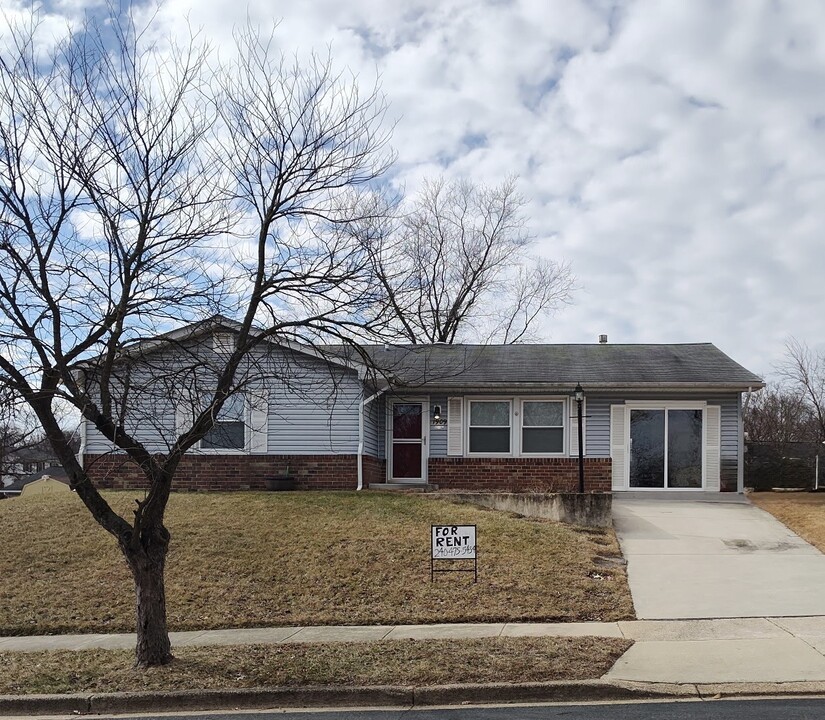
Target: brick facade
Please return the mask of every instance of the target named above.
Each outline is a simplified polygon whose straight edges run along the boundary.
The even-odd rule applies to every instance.
[[[457,457],[453,458],[429,458],[429,482],[441,489],[502,490],[514,492],[537,491],[547,492],[562,491],[574,492],[578,490],[578,458],[467,458]],[[610,492],[612,483],[610,458],[593,458],[584,460],[585,488],[587,492]]]
[[[173,490],[264,490],[266,478],[283,474],[288,466],[290,475],[296,476],[296,489],[324,489],[355,490],[357,483],[357,455],[193,455],[184,456],[173,483]],[[97,487],[113,489],[129,489],[145,487],[145,477],[139,467],[121,455],[84,455],[84,466]],[[385,462],[370,456],[363,456],[363,476],[365,487],[371,482],[383,482]]]
[[[174,490],[264,490],[266,478],[283,474],[288,464],[290,473],[297,478],[296,488],[310,490],[355,490],[357,483],[357,455],[201,455],[193,454],[184,456],[173,484]],[[428,482],[442,489],[458,489],[524,491],[576,491],[578,487],[578,460],[574,458],[430,458]],[[101,488],[116,489],[132,489],[146,486],[145,479],[138,467],[122,455],[84,455],[84,465],[93,481]],[[611,462],[609,458],[585,459],[585,491],[609,491],[611,487]],[[386,462],[371,456],[363,456],[363,487],[386,481]]]

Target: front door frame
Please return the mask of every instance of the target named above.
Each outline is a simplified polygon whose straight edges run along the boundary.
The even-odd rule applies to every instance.
[[[387,451],[386,456],[387,482],[391,483],[415,485],[427,485],[430,422],[429,397],[411,396],[408,397],[393,397],[387,405],[387,416],[386,421]],[[422,404],[422,419],[421,458],[422,466],[420,479],[400,478],[393,478],[393,408],[394,404]]]
[[[626,453],[624,475],[626,479],[626,489],[635,492],[660,492],[664,491],[677,492],[702,492],[706,490],[707,476],[707,401],[667,400],[650,400],[646,401],[625,401],[625,443]],[[630,434],[631,430],[631,410],[665,410],[665,425],[667,429],[667,410],[702,410],[702,480],[701,487],[695,488],[680,488],[668,487],[667,446],[667,436],[665,436],[665,486],[650,488],[632,486],[630,473],[632,449]]]

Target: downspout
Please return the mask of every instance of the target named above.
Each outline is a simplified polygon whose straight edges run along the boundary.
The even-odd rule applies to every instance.
[[[81,412],[81,419],[79,427],[80,445],[78,455],[78,462],[81,468],[84,469],[84,457],[86,452],[87,442],[87,421]]]
[[[359,422],[358,439],[357,462],[357,491],[363,490],[363,463],[364,441],[364,415],[366,406],[382,394],[385,391],[381,390],[376,392],[372,395],[360,402],[359,407]]]

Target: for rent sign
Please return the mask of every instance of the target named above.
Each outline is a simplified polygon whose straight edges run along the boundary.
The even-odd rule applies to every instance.
[[[476,525],[462,526],[432,526],[432,559],[476,559]]]
[[[473,572],[474,582],[477,582],[477,560],[476,525],[461,526],[455,525],[432,525],[431,530],[431,580],[434,580],[435,574],[443,572]],[[472,568],[463,563],[441,562],[437,569],[435,564],[439,561],[461,561],[464,560],[472,561]]]

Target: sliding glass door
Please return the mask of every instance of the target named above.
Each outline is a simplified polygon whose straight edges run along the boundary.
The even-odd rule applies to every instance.
[[[630,408],[630,488],[640,488],[701,489],[703,477],[703,411],[699,409],[667,408]]]

